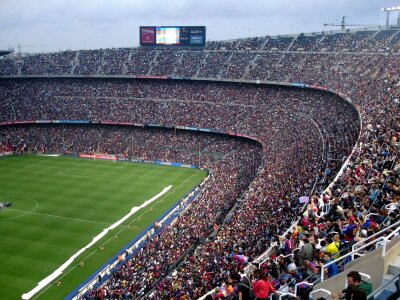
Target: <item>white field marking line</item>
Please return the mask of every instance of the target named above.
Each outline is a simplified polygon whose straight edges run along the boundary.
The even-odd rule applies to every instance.
[[[154,168],[149,171],[143,175],[137,178],[138,179],[144,178],[146,176],[152,172],[156,170],[160,169],[160,167],[155,167],[157,168]]]
[[[61,171],[57,171],[57,174],[65,176],[76,177],[103,177],[117,179],[125,179],[138,180],[143,178],[152,172],[159,169],[161,167],[155,167],[143,175],[139,177],[128,177],[120,176],[104,175],[100,175],[88,173],[69,171],[65,172]]]
[[[88,249],[107,234],[111,230],[117,227],[139,210],[145,207],[166,193],[171,189],[172,185],[166,187],[159,193],[139,206],[133,207],[129,213],[119,220],[102,231],[100,234],[93,238],[91,242],[72,256],[63,264],[56,270],[51,274],[39,282],[37,286],[29,292],[22,295],[23,300],[29,299],[33,296],[44,287],[61,275],[64,270],[70,265],[71,265],[74,260],[87,249]]]
[[[82,163],[71,163],[74,165],[84,165],[100,167],[111,167],[117,169],[121,169],[126,167],[127,165],[125,164],[120,166],[108,165],[98,164]]]
[[[71,220],[84,222],[101,224],[106,225],[112,225],[109,223],[101,222],[89,220],[82,219],[78,218],[74,218],[62,216],[49,214],[35,212],[33,211],[27,211],[15,209],[10,208],[9,210],[13,211],[22,212],[26,212],[22,216],[29,214],[34,214],[38,215],[51,217],[55,218],[59,218]]]
[[[117,179],[121,179],[136,180],[140,178],[132,177],[115,176],[107,175],[100,175],[87,173],[79,172],[69,172],[71,171],[65,172],[61,171],[57,171],[57,174],[64,176],[77,177],[103,177]],[[53,170],[51,171],[55,171],[57,170]]]
[[[34,202],[35,203],[35,207],[30,211],[22,211],[20,212],[25,212],[24,214],[8,218],[4,219],[7,220],[16,219],[24,216],[34,212],[38,207],[39,206],[38,202],[34,199],[30,197],[22,196],[0,196],[1,197],[18,198],[23,198],[28,199]],[[7,209],[9,210],[18,211],[15,209]]]
[[[153,208],[157,205],[163,203],[164,199],[168,196],[175,193],[178,188],[179,187],[180,187],[191,178],[198,174],[199,170],[195,170],[197,171],[188,178],[182,182],[171,191],[170,191],[166,194],[158,201],[154,203],[154,204],[150,207]],[[151,209],[147,209],[147,210],[142,212],[142,214],[138,216],[138,217],[127,224],[130,226],[141,219],[142,216],[147,213],[151,211]],[[90,257],[96,253],[97,249],[96,249],[83,258],[84,261]],[[63,278],[75,269],[76,268],[71,268],[71,269],[62,275],[59,279]],[[51,287],[49,285],[36,296],[39,296],[45,292]],[[102,246],[105,246],[111,240],[115,240],[113,239],[115,238],[111,237],[109,239],[102,244]],[[120,230],[115,234],[119,236],[121,232],[127,228],[124,227],[120,228]],[[181,213],[183,209],[179,209],[176,213]]]

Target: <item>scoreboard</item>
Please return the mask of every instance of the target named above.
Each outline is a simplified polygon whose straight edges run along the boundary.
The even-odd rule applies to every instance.
[[[196,46],[200,47],[205,45],[206,37],[206,30],[205,26],[141,26],[139,36],[140,34],[140,45],[143,46]]]

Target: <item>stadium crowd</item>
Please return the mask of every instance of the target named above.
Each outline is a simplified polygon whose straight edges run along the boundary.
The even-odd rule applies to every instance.
[[[387,29],[380,28],[372,30],[360,30],[353,32],[325,32],[284,36],[247,38],[225,41],[208,41],[204,51],[172,50],[157,50],[149,51],[138,48],[123,48],[71,51],[20,57],[0,59],[0,75],[110,75],[163,76],[180,76],[226,78],[251,78],[248,74],[252,67],[263,69],[263,64],[257,62],[260,56],[266,59],[273,58],[274,68],[270,71],[277,71],[286,76],[281,69],[280,63],[285,61],[289,52],[295,54],[295,59],[303,60],[301,54],[306,54],[305,57],[312,57],[311,53],[318,54],[330,54],[334,56],[347,54],[354,58],[361,56],[368,59],[372,55],[378,55],[397,54],[400,49],[400,32],[397,28]],[[270,68],[264,68],[268,70],[252,73],[257,79],[274,80],[282,81],[282,78],[275,78],[268,72]]]
[[[23,152],[45,154],[54,153],[75,155],[99,153],[112,154],[121,154],[121,157],[133,160],[153,161],[158,160],[169,162],[195,163],[201,166],[210,166],[221,159],[229,153],[234,151],[244,143],[243,139],[235,138],[224,135],[209,134],[179,130],[156,128],[140,128],[128,126],[106,125],[57,125],[39,124],[37,125],[19,125],[3,126],[0,131],[4,147],[8,144],[8,149],[19,149]],[[261,162],[261,149],[258,157],[254,157],[255,167]],[[257,148],[256,141],[247,140],[247,144]]]
[[[301,207],[296,204],[299,193],[309,194],[316,183],[322,186],[330,181],[325,177],[336,173],[340,163],[334,166],[327,159],[342,159],[348,155],[357,137],[358,121],[356,112],[350,105],[333,95],[325,93],[313,93],[302,90],[292,90],[285,88],[245,87],[228,84],[207,83],[201,84],[159,82],[132,82],[88,81],[75,80],[73,85],[70,80],[36,80],[16,83],[12,81],[6,82],[7,91],[26,91],[36,104],[24,101],[28,94],[8,95],[8,106],[3,109],[11,114],[5,117],[9,120],[35,119],[102,120],[152,122],[167,125],[178,124],[202,127],[211,126],[222,131],[228,130],[254,136],[264,143],[264,159],[275,157],[256,179],[252,193],[245,196],[244,200],[253,206],[243,211],[255,214],[264,205],[281,206],[282,211],[288,214],[288,218],[275,224],[268,213],[258,217],[261,226],[251,235],[245,231],[255,220],[245,215],[239,220],[232,218],[232,228],[228,234],[233,240],[218,251],[211,252],[212,257],[202,258],[200,262],[217,261],[213,267],[214,272],[224,267],[224,254],[232,246],[234,235],[240,227],[241,237],[249,237],[246,251],[255,257],[264,251],[267,244],[262,228],[266,221],[271,222],[271,233],[276,228],[286,228]],[[73,127],[77,134],[60,134],[60,129],[47,124],[38,131],[35,126],[27,128],[18,126],[3,134],[10,137],[14,131],[14,144],[34,141],[35,150],[54,152],[62,145],[68,151],[94,151],[100,139],[101,149],[109,153],[118,153],[129,148],[130,135],[123,130]],[[251,181],[260,162],[251,151],[236,151],[222,159],[224,168],[222,173],[215,172],[215,186],[206,187],[204,194],[211,214],[206,220],[215,220],[215,224],[221,224],[237,197],[243,193]],[[109,282],[102,290],[120,294],[128,288],[120,283],[125,280],[130,282],[129,294],[138,295],[148,290],[161,274],[146,273],[149,278],[144,286],[139,283],[144,279],[143,268],[135,268],[135,272],[129,272],[129,280],[117,272],[118,280]],[[204,223],[204,214],[195,219],[191,211],[189,223],[199,227],[198,234],[203,242],[214,228],[214,222]],[[166,253],[164,246],[159,254],[170,257],[163,269],[181,259],[180,254],[185,253],[193,243],[192,239],[186,244],[173,247],[177,254]],[[197,297],[224,277],[222,273],[205,284],[201,282],[193,290],[193,297]],[[329,134],[338,135],[336,147],[323,145]],[[193,153],[190,158],[174,157],[179,161],[191,161],[196,163],[197,153],[185,149],[184,153]],[[166,152],[164,148],[157,152],[158,147],[149,147],[159,159]],[[192,270],[200,273],[210,272],[209,267],[200,265]],[[152,134],[141,138],[135,137],[135,145],[151,139]],[[166,141],[178,149],[171,137],[164,139],[157,137],[161,145]],[[206,162],[212,170],[220,170],[220,166],[210,160]],[[127,111],[128,103],[134,104],[134,111]],[[122,92],[118,87],[122,84],[129,89]],[[27,88],[16,89],[13,84],[23,85]],[[120,144],[114,141],[124,137],[126,141]],[[280,202],[274,203],[274,197],[283,197]],[[327,111],[323,108],[329,104],[334,109]],[[161,281],[161,286],[167,287],[169,281]],[[74,137],[78,141],[70,142],[68,136]],[[32,95],[30,91],[40,91],[37,95]],[[88,141],[90,146],[84,146],[82,141]],[[207,242],[202,247],[214,247]],[[224,268],[234,268],[228,262]],[[174,240],[165,232],[168,241]],[[164,294],[170,289],[162,288]],[[60,127],[65,133],[70,130]],[[217,143],[214,149],[221,149]],[[193,148],[192,143],[185,148]],[[230,175],[224,178],[221,173]],[[251,245],[258,242],[257,248]],[[183,240],[177,236],[176,241]],[[239,99],[245,99],[241,104]],[[301,163],[297,157],[302,157]],[[153,248],[150,253],[155,253]]]
[[[281,53],[270,57],[264,53],[242,52],[241,41],[228,46],[215,45],[210,48],[235,50],[239,52],[204,52],[205,58],[197,66],[196,77],[243,78],[306,83],[329,87],[352,99],[362,118],[362,125],[354,108],[338,97],[322,91],[212,82],[184,82],[148,80],[70,79],[2,80],[0,93],[2,121],[46,119],[130,122],[210,128],[224,132],[233,132],[254,137],[262,143],[262,161],[256,144],[235,142],[224,150],[228,154],[206,161],[213,173],[213,179],[208,182],[192,206],[180,216],[176,222],[166,227],[135,256],[124,263],[104,284],[85,295],[85,299],[131,299],[142,296],[152,299],[196,299],[217,286],[212,298],[236,297],[233,280],[239,280],[238,273],[272,245],[273,249],[270,259],[256,266],[268,272],[276,288],[291,290],[296,283],[306,279],[314,282],[322,265],[346,252],[350,245],[399,220],[400,166],[399,151],[399,78],[400,60],[397,54],[366,54],[357,52],[370,46],[368,34],[323,39],[327,45],[309,45],[314,39],[303,41],[306,49],[332,46],[331,50],[338,51],[349,48],[353,53]],[[154,68],[159,76],[172,76],[175,71],[190,72],[183,68],[168,69],[163,73],[163,63],[152,65],[161,56],[172,55],[171,60],[198,55],[192,53],[149,52],[146,69],[133,74],[150,74]],[[333,180],[357,141],[357,146],[342,175],[319,198],[320,194]],[[129,138],[116,148],[112,140],[107,150],[113,153],[129,148]],[[23,129],[6,127],[7,136],[24,136]],[[199,149],[191,136],[183,139],[184,148]],[[304,215],[298,198],[310,196]],[[154,155],[164,155],[167,148],[147,147],[146,151],[156,149]],[[327,268],[327,276],[334,276],[343,266]],[[53,129],[42,127],[38,133],[32,128],[32,134],[45,135]],[[176,153],[175,158],[196,162],[196,154],[185,158]],[[265,47],[270,43],[249,42],[250,47]],[[104,140],[125,138],[113,132]],[[281,236],[293,222],[297,224],[288,234]],[[164,139],[173,146],[178,142],[169,138]],[[28,130],[26,139],[36,141]],[[290,260],[281,258],[279,254],[292,256]],[[79,140],[75,151],[82,151]],[[193,139],[205,146],[201,138]],[[221,149],[217,141],[214,149]],[[77,127],[84,135],[85,129]],[[159,61],[168,61],[168,56]]]

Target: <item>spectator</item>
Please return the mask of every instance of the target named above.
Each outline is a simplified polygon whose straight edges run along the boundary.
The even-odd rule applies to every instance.
[[[253,282],[251,286],[255,299],[260,300],[267,300],[271,293],[276,293],[276,291],[272,286],[267,275],[261,270],[257,268],[254,272],[254,273],[256,280],[257,281]]]
[[[337,265],[332,258],[330,253],[326,252],[323,257],[324,261],[325,262],[320,264],[321,267],[327,264],[331,263],[329,266],[325,267],[324,271],[328,278],[330,278],[338,274],[339,272],[338,266]]]
[[[338,299],[341,297],[345,297],[346,300],[366,300],[368,295],[372,292],[372,285],[362,280],[360,273],[356,271],[352,271],[347,274],[347,289],[343,290],[341,294],[332,294],[332,298],[334,299]]]

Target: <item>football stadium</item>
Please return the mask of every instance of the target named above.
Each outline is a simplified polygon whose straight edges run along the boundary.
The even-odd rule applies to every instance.
[[[78,50],[31,54],[2,51],[0,61],[0,299],[73,299],[86,300],[109,299],[340,299],[398,299],[400,295],[400,206],[400,16],[397,24],[354,27],[346,26],[344,17],[340,28],[326,31],[207,41],[208,26],[139,26],[139,47]],[[386,12],[399,11],[400,6]]]

